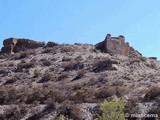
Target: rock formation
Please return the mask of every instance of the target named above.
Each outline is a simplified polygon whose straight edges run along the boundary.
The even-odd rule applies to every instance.
[[[2,53],[4,53],[11,54],[13,51],[14,53],[28,49],[34,49],[36,48],[45,46],[45,44],[41,42],[37,42],[32,40],[26,39],[22,39],[8,38],[9,39],[5,39],[3,42],[4,47],[2,47],[1,52]]]
[[[100,51],[112,54],[117,54],[124,55],[130,57],[139,57],[143,56],[137,51],[133,49],[135,48],[130,47],[129,43],[125,43],[125,37],[121,35],[118,37],[111,37],[110,33],[109,35],[108,33],[104,41],[101,42],[95,45],[96,48],[102,50]]]
[[[53,42],[48,42],[46,45],[46,47],[53,47],[59,45],[57,43]]]

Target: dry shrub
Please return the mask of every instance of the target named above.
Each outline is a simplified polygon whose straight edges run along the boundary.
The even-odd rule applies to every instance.
[[[112,86],[123,86],[124,85],[124,81],[118,80],[114,82],[113,81]]]
[[[1,105],[4,104],[16,103],[17,97],[17,92],[14,86],[13,87],[11,86],[7,87],[1,87],[0,90],[0,103]]]
[[[62,59],[63,62],[67,61],[68,63],[71,59],[71,58],[64,56]]]
[[[126,102],[125,107],[124,113],[125,112],[126,113],[133,114],[133,113],[135,114],[138,113],[136,114],[140,113],[140,110],[138,106],[137,107],[137,103],[138,103],[140,102],[135,99],[130,99]],[[131,120],[137,120],[135,119],[137,118],[133,117],[128,116],[128,119]]]
[[[139,58],[131,58],[129,61],[129,65],[136,63],[138,63],[138,65],[141,61],[141,59]]]
[[[13,77],[5,81],[4,85],[9,84],[11,84],[17,81],[18,79],[15,77]]]
[[[8,101],[9,97],[7,89],[5,87],[1,87],[0,92],[0,105],[4,104]]]
[[[83,88],[79,90],[78,90],[75,95],[74,97],[74,101],[77,103],[83,103],[88,102],[92,102],[93,97],[94,99],[95,90],[94,92],[93,88]]]
[[[147,101],[156,100],[156,97],[157,99],[160,95],[160,87],[151,87],[151,89],[150,87],[146,93],[145,98],[144,96],[144,101]]]
[[[73,48],[69,46],[70,47],[64,46],[59,46],[62,53],[66,53],[75,51],[75,49],[73,49]]]
[[[43,101],[47,99],[45,95],[45,91],[44,90],[41,86],[36,86],[38,87],[34,87],[30,93],[29,93],[25,102],[27,103],[25,104],[32,104],[37,102],[38,104],[38,102],[42,104],[44,104],[44,102]]]
[[[12,59],[17,60],[21,59],[26,58],[30,55],[29,51],[22,51],[19,53],[14,54],[14,55]]]
[[[150,62],[149,67],[153,69],[157,69],[157,65],[155,61],[153,60],[154,61]]]
[[[1,87],[0,90],[0,105],[9,104],[16,104],[20,103],[33,104],[45,104],[49,102],[50,103],[58,102],[59,103],[63,102],[66,99],[68,99],[68,96],[67,91],[63,90],[60,88],[56,88],[56,87],[52,85],[44,87],[45,86],[40,85],[39,86],[35,86],[31,88],[28,86],[23,86],[16,88],[14,86],[12,87]]]
[[[64,63],[62,67],[64,68],[64,71],[68,71],[75,70],[83,69],[84,67],[83,63],[77,62],[66,62],[68,63]]]
[[[84,76],[85,72],[86,71],[81,70],[80,72],[79,70],[76,76],[72,81],[80,79]]]
[[[48,114],[49,114],[56,109],[56,108],[55,104],[51,103],[52,104],[47,104],[47,105],[42,111],[38,111],[34,109],[33,108],[32,113],[35,113],[33,114],[25,120],[38,120],[42,118],[44,116]]]
[[[2,59],[6,58],[5,55],[0,53],[0,59]]]
[[[81,120],[81,114],[82,112],[79,107],[74,104],[73,102],[66,100],[61,104],[61,105],[59,109],[59,113],[58,116],[62,115],[66,118],[76,120]]]
[[[41,72],[37,70],[36,71],[35,69],[33,78],[37,78],[41,76]]]
[[[146,62],[148,60],[146,59],[148,58],[144,57],[139,58],[142,60],[140,61]]]
[[[53,75],[49,73],[46,72],[43,76],[41,80],[38,81],[38,83],[41,83],[51,81],[53,79]]]
[[[87,86],[90,86],[97,85],[97,79],[94,77],[89,78],[89,81],[87,82]]]
[[[5,87],[7,88],[8,95],[9,97],[8,101],[5,101],[10,104],[12,103],[16,103],[18,100],[17,96],[18,98],[18,92],[14,86],[9,88]]]
[[[97,97],[95,98],[102,99],[107,98],[112,96],[115,95],[116,95],[116,88],[114,87],[106,87],[104,88],[100,88],[97,92],[95,96]]]
[[[124,87],[118,86],[110,86],[108,87],[100,88],[97,92],[95,96],[96,96],[96,98],[100,99],[109,98],[107,97],[112,97],[114,95],[118,95],[116,96],[120,97],[127,93],[128,91],[128,89]]]
[[[66,73],[62,73],[56,80],[56,81],[60,81],[64,80],[68,78],[68,74]]]
[[[27,111],[25,108],[26,107],[16,106],[12,106],[9,108],[5,108],[3,115],[1,113],[0,118],[2,120],[20,120],[21,119],[26,115]]]
[[[17,63],[17,67],[15,71],[16,72],[23,72],[23,69],[27,69],[35,67],[35,63],[31,61],[32,62],[26,62],[25,60],[21,60],[21,61],[18,65]]]
[[[0,59],[3,59],[11,57],[11,54],[3,53],[4,54],[0,53]]]
[[[20,58],[18,59],[22,59],[28,57],[30,55],[28,51],[25,51],[20,53]]]
[[[116,89],[116,95],[119,97],[121,97],[129,92],[129,89],[127,87],[123,86],[117,86]]]
[[[112,61],[109,59],[105,60],[103,60],[96,62],[93,66],[93,72],[97,73],[98,72],[102,72],[108,70],[112,70]],[[113,70],[114,70],[114,69],[113,68]]]
[[[15,65],[15,63],[13,62],[11,62],[7,65],[10,67],[16,66]]]
[[[49,102],[47,101],[54,102],[60,102],[64,101],[66,97],[62,90],[59,89],[54,87],[55,86],[51,87],[48,87],[46,88],[42,86],[37,86],[36,88],[35,86],[29,94],[26,101],[27,104],[31,104],[35,103],[44,104]]]
[[[52,65],[51,61],[45,59],[44,58],[43,63],[44,66],[48,66]]]
[[[82,88],[82,84],[78,83],[79,84],[75,84],[71,86],[71,87],[73,91],[80,90]]]
[[[59,108],[59,115],[58,116],[63,114],[65,117],[69,117],[71,114],[72,108],[72,104],[74,104],[70,102],[72,101],[65,100],[62,104],[61,102],[61,106]]]
[[[159,120],[160,118],[160,103],[157,103],[153,106],[155,106],[153,109],[153,107],[146,113],[149,114],[155,114],[155,117],[152,117],[152,119],[149,118],[145,120]]]
[[[42,50],[42,54],[47,53],[51,53],[52,51],[52,49],[50,48],[45,48],[43,52]]]
[[[7,76],[9,72],[5,69],[1,70],[0,71],[0,76],[3,77]]]

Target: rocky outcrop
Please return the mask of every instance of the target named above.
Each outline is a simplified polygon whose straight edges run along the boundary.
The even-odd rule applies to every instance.
[[[2,47],[1,52],[2,54],[5,53],[9,54],[13,52],[15,53],[21,51],[23,51],[27,49],[34,49],[36,48],[45,46],[46,45],[42,42],[38,42],[28,39],[22,39],[8,38],[7,40],[6,38],[3,42],[4,47]]]
[[[59,45],[57,43],[53,42],[48,42],[46,45],[46,47],[53,47]]]
[[[95,47],[103,52],[109,53],[112,54],[117,54],[124,55],[130,57],[141,57],[142,55],[136,50],[133,49],[135,48],[130,47],[129,43],[125,43],[125,37],[121,35],[118,37],[111,37],[110,33],[109,35],[108,33],[104,41],[101,42],[95,45]]]
[[[157,60],[157,57],[148,57],[148,59]]]

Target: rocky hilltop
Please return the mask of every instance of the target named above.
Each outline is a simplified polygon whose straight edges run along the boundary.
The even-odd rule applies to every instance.
[[[112,37],[109,33],[105,39],[105,40],[95,45],[89,44],[79,44],[77,43],[73,45],[67,44],[60,44],[52,42],[48,42],[47,44],[27,39],[21,39],[11,38],[4,40],[0,55],[0,120],[59,120],[63,119],[84,120],[93,120],[99,116],[104,112],[101,105],[104,101],[110,101],[114,100],[123,101],[125,104],[124,113],[135,114],[153,114],[158,115],[151,118],[140,118],[143,119],[159,119],[160,107],[160,62],[154,57],[147,58],[143,56],[126,42],[124,36]],[[133,120],[140,117],[132,116],[127,114],[126,119]]]

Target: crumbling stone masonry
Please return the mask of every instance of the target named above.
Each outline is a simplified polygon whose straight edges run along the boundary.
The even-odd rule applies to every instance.
[[[26,39],[22,39],[8,38],[9,39],[5,39],[3,42],[4,47],[2,47],[1,52],[1,53],[5,53],[10,54],[13,52],[15,53],[21,51],[27,50],[28,49],[32,49],[45,46],[45,44],[41,42],[37,42],[32,40]]]
[[[110,33],[109,35],[108,33],[104,41],[101,42],[95,45],[96,48],[102,50],[100,51],[112,54],[117,54],[124,55],[130,57],[139,57],[143,56],[137,51],[133,49],[135,48],[130,47],[129,43],[125,43],[125,37],[121,35],[118,37],[111,37]]]

